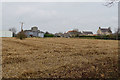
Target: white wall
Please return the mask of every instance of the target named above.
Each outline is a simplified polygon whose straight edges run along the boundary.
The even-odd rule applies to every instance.
[[[44,33],[40,33],[39,32],[38,37],[42,37],[43,38],[44,37]]]
[[[13,32],[9,31],[0,31],[0,37],[13,37]]]

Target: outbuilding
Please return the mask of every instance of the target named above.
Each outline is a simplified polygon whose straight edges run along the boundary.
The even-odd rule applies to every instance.
[[[0,37],[13,37],[13,32],[9,31],[0,31]]]

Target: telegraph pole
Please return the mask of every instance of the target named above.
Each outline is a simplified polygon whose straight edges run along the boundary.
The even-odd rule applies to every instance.
[[[21,25],[21,33],[23,30],[23,24],[25,23],[21,22],[20,21]]]

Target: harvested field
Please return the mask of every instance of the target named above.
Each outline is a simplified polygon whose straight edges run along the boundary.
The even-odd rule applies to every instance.
[[[28,38],[24,40],[20,40],[15,38],[2,38],[2,67],[3,73],[2,73],[4,78],[92,78],[113,78],[118,77],[118,41],[116,40],[102,40],[88,39],[60,38]]]

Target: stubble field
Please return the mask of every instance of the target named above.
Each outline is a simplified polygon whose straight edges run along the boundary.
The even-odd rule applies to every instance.
[[[5,78],[92,78],[113,78],[118,77],[118,41],[116,40],[101,40],[89,39],[61,38],[28,38],[24,40],[20,40],[15,38],[2,38],[2,76]]]

